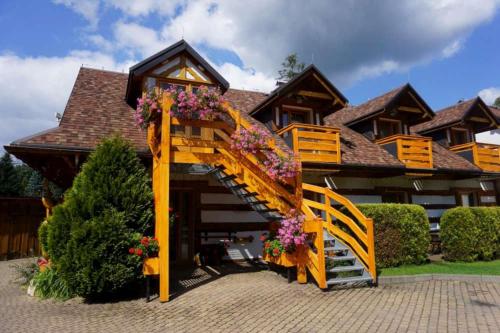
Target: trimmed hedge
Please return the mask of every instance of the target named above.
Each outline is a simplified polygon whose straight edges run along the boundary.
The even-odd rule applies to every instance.
[[[361,204],[356,206],[367,216],[374,220],[375,238],[375,251],[377,267],[379,268],[399,266],[405,264],[419,264],[424,263],[427,259],[428,248],[430,243],[429,224],[428,218],[424,208],[418,205],[408,204]]]
[[[460,261],[491,260],[500,257],[500,207],[458,207],[445,211],[441,217],[440,222],[442,247],[445,259],[451,261]]]

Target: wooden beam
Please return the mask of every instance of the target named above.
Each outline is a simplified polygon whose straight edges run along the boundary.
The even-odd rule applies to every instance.
[[[468,119],[475,122],[487,123],[491,123],[490,122],[489,120],[485,118],[472,116]]]
[[[156,188],[160,192],[157,198],[157,205],[155,205],[156,219],[156,229],[158,232],[157,237],[159,244],[159,266],[160,274],[159,278],[160,286],[160,302],[167,302],[169,299],[169,198],[170,166],[170,109],[172,102],[169,96],[164,96],[162,103],[163,110],[161,128],[161,155],[158,168],[159,176],[158,178],[160,182]]]
[[[420,108],[404,106],[400,106],[399,105],[398,110],[405,112],[418,113],[424,113],[426,112],[420,109]]]
[[[329,88],[327,84],[323,82],[324,81],[315,74],[313,74],[313,75],[327,91],[333,96],[344,106],[345,106],[345,103]]]
[[[299,90],[298,93],[298,95],[309,97],[317,98],[321,99],[325,99],[330,100],[334,98],[331,95],[324,93],[312,91],[304,90]]]

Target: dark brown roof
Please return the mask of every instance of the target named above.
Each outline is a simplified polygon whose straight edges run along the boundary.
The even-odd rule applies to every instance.
[[[427,122],[416,125],[411,127],[411,131],[417,133],[427,133],[445,126],[454,124],[461,121],[465,119],[470,110],[472,110],[478,103],[483,104],[485,110],[487,110],[488,108],[481,99],[480,97],[476,97],[466,101],[460,102],[454,105],[445,108],[437,112],[435,117]],[[498,118],[493,107],[489,107],[494,117],[498,119]]]
[[[418,94],[409,83],[408,83],[384,94],[374,98],[358,106],[348,106],[326,117],[331,123],[338,125],[350,125],[354,123],[379,112],[383,112],[385,108],[390,108],[392,103],[397,101],[399,96],[401,96],[407,91],[412,93],[426,109],[429,114],[433,115],[433,111],[427,104]]]
[[[500,108],[499,108],[495,106],[491,106],[489,107],[492,112],[495,116],[497,120],[497,122],[499,122],[500,124]]]
[[[432,147],[433,151],[433,162],[434,168],[448,170],[474,171],[480,172],[482,170],[476,166],[472,163],[457,154],[450,151],[436,142],[434,142]]]
[[[127,80],[127,74],[85,68],[81,68],[70,96],[62,119],[58,127],[13,142],[11,146],[31,148],[52,148],[66,150],[79,150],[90,151],[104,138],[114,133],[120,133],[131,141],[138,151],[148,152],[145,133],[137,128],[133,119],[133,110],[126,104],[124,96]],[[381,147],[373,143],[362,135],[342,125],[337,125],[341,131],[342,164],[384,167],[404,167],[400,162]],[[236,109],[241,110],[244,117],[258,126],[265,127],[264,125],[248,115],[249,111],[262,100],[266,98],[266,94],[241,90],[229,89],[224,96],[231,102]],[[476,170],[476,168],[462,158],[435,144],[435,166],[439,168]],[[284,146],[284,142],[278,138],[277,143]],[[331,121],[326,120],[327,125],[334,125]]]
[[[59,127],[52,129],[15,141],[10,145],[41,146],[54,148],[79,149],[88,150],[93,148],[104,138],[114,133],[118,132],[131,141],[137,149],[147,151],[146,136],[135,124],[133,117],[133,110],[124,100],[128,74],[85,68],[81,68],[79,72],[67,104]],[[266,97],[266,94],[258,92],[229,89],[224,96],[232,103],[235,108],[247,112]]]
[[[401,86],[386,93],[382,95],[372,99],[360,105],[356,106],[349,106],[338,111],[326,117],[325,116],[325,120],[332,124],[339,125],[343,125],[381,110],[387,105],[403,90],[405,86]]]

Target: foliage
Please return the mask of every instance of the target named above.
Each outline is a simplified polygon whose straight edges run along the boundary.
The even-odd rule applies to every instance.
[[[276,237],[284,247],[285,251],[289,252],[294,252],[298,245],[304,245],[306,240],[306,234],[302,230],[302,226],[305,219],[305,215],[299,215],[296,211],[292,209],[286,217],[281,221],[280,226]]]
[[[93,297],[99,294],[116,292],[141,278],[140,260],[127,255],[134,233],[147,234],[152,232],[152,207],[153,197],[147,173],[130,144],[118,136],[103,141],[90,156],[75,179],[72,187],[67,193],[63,203],[55,207],[48,223],[48,253],[60,277],[65,281],[72,292],[85,297]]]
[[[283,246],[278,239],[269,239],[264,242],[264,252],[273,257],[279,257],[285,250]]]
[[[15,282],[23,286],[27,286],[29,283],[39,271],[39,266],[35,263],[31,261],[26,263],[20,264],[14,264],[9,267],[12,267],[15,271],[16,276],[14,281]]]
[[[300,163],[298,157],[292,152],[286,149],[283,154],[278,153],[274,150],[265,150],[263,152],[265,157],[262,162],[262,166],[265,172],[269,175],[271,179],[280,181],[285,182],[289,179],[295,177],[298,173],[300,169]]]
[[[445,259],[452,261],[458,260],[459,261],[490,260],[500,255],[500,208],[496,207],[458,207],[445,211],[440,220],[442,247]]]
[[[496,98],[493,105],[499,108],[500,108],[500,96]]]
[[[235,150],[239,151],[244,154],[256,154],[262,150],[267,146],[267,142],[271,140],[271,136],[269,132],[262,128],[254,125],[247,129],[241,128],[237,131],[234,132],[231,136],[231,148]]]
[[[406,204],[362,204],[357,206],[364,215],[374,220],[375,251],[377,266],[381,268],[396,266],[404,264],[420,264],[426,261],[427,257],[427,251],[430,243],[429,226],[428,218],[424,208],[418,205]]]
[[[15,168],[11,157],[9,153],[5,153],[0,160],[0,196],[16,196],[20,194],[20,191],[18,175]]]
[[[279,75],[278,80],[283,80],[288,81],[292,79],[303,71],[305,67],[305,65],[303,62],[299,62],[298,57],[296,53],[292,53],[286,57],[284,62],[282,64],[282,68],[278,72]]]
[[[40,224],[40,225],[38,229],[38,240],[42,254],[45,256],[48,254],[48,229],[49,229],[47,219]]]
[[[161,93],[157,94],[156,90],[152,90],[142,97],[137,99],[137,105],[136,110],[134,114],[134,118],[138,126],[144,130],[148,127],[149,123],[155,120],[161,112],[161,108],[160,103]]]
[[[225,112],[224,104],[225,100],[222,96],[218,88],[211,88],[204,86],[200,86],[195,92],[180,90],[175,87],[173,87],[165,91],[159,91],[153,90],[137,100],[137,107],[134,116],[137,125],[144,130],[148,127],[150,123],[156,120],[162,112],[161,105],[161,101],[163,94],[169,94],[173,101],[170,110],[170,115],[184,120],[215,120],[220,118]]]
[[[135,233],[133,239],[133,247],[130,247],[128,251],[130,255],[134,255],[143,258],[154,257],[158,255],[159,247],[158,241],[156,237],[141,236],[139,233]]]
[[[444,261],[438,262],[433,262],[421,265],[407,265],[391,268],[382,269],[380,275],[383,276],[407,275],[430,274],[463,274],[486,275],[500,275],[500,260],[496,260],[487,262],[481,261],[464,263],[466,262],[448,262]]]
[[[39,271],[34,275],[33,279],[35,286],[35,295],[43,299],[52,298],[62,300],[66,300],[72,297],[73,295],[68,286],[66,282],[59,274],[56,270],[51,268],[48,268],[43,271]]]

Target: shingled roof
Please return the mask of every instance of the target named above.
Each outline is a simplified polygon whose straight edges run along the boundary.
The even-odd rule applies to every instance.
[[[146,134],[136,126],[133,117],[133,110],[124,99],[128,76],[128,74],[86,68],[82,67],[79,72],[67,104],[61,121],[58,127],[12,142],[11,146],[26,146],[44,148],[58,148],[68,150],[92,150],[104,138],[114,133],[120,133],[126,138],[130,140],[137,150],[147,152]],[[229,89],[224,96],[232,103],[235,108],[247,113],[261,101],[266,98],[266,94],[258,92]]]
[[[435,117],[427,122],[416,125],[411,127],[411,131],[417,133],[427,133],[434,130],[463,121],[467,116],[472,109],[479,104],[483,105],[484,110],[492,111],[490,115],[498,122],[498,116],[496,116],[492,107],[487,107],[480,97],[476,97],[466,101],[460,102],[454,105],[445,108],[437,112]]]
[[[418,94],[409,83],[396,88],[386,93],[357,106],[348,106],[326,117],[331,123],[338,125],[351,125],[368,117],[384,111],[385,109],[390,108],[393,103],[397,101],[400,96],[408,91],[412,93],[426,109],[427,112],[433,115],[433,111]]]
[[[125,138],[129,139],[139,152],[149,153],[144,132],[137,128],[133,119],[133,110],[125,101],[124,97],[127,81],[127,74],[86,68],[81,68],[70,96],[62,119],[58,127],[12,142],[10,146],[34,149],[57,149],[71,151],[91,151],[104,138],[114,133],[121,133]],[[335,124],[325,118],[326,124],[338,126],[341,131],[341,140],[342,165],[346,165],[404,168],[403,164],[381,147],[373,143],[362,135],[342,125]],[[237,109],[243,111],[244,116],[258,126],[265,126],[247,114],[268,96],[263,93],[243,90],[229,89],[223,96]],[[434,160],[437,168],[475,170],[476,168],[464,159],[442,148],[437,147],[433,149],[437,154]]]

